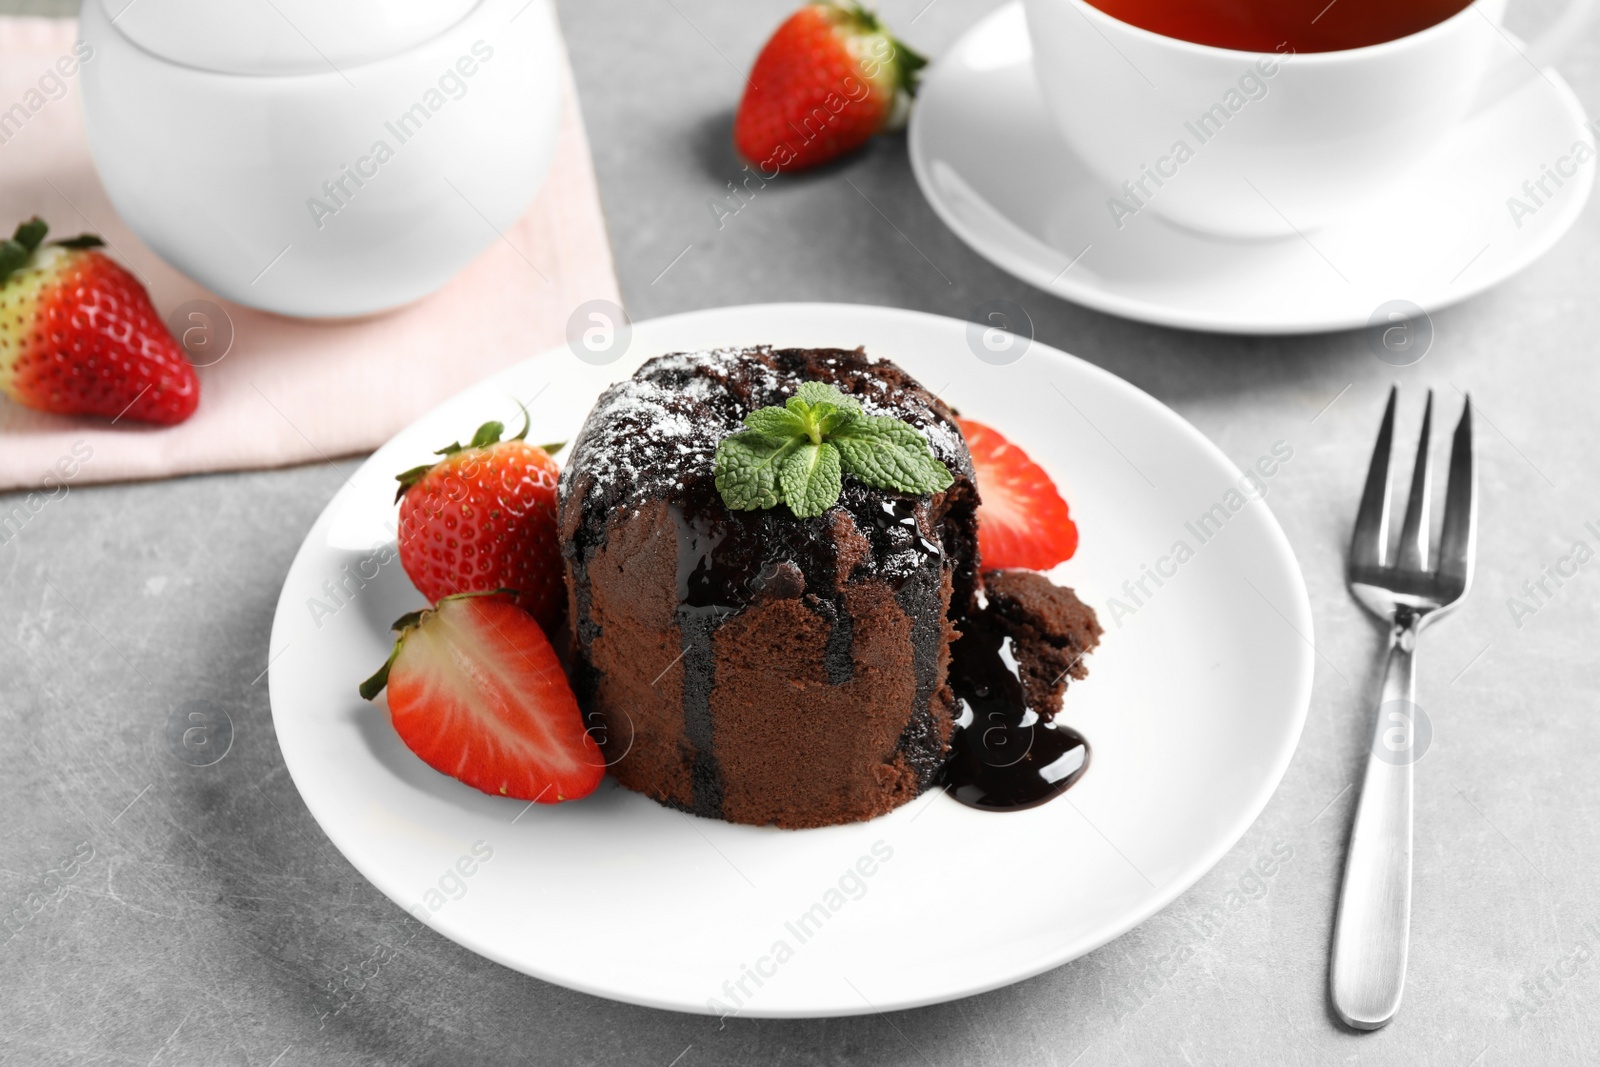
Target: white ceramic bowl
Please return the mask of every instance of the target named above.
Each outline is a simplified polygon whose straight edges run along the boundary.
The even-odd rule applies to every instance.
[[[357,316],[405,304],[440,288],[525,211],[548,171],[559,129],[562,90],[555,22],[548,0],[458,0],[408,19],[376,12],[370,20],[319,18],[316,5],[280,0],[268,20],[240,0],[211,0],[239,18],[186,16],[194,0],[83,0],[79,30],[96,55],[81,75],[90,148],[112,203],[130,228],[169,262],[230,301],[297,317]]]

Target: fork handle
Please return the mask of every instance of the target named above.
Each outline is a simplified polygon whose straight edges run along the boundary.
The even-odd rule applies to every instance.
[[[1375,1030],[1387,1024],[1397,1013],[1402,996],[1407,960],[1411,888],[1415,695],[1414,651],[1421,617],[1403,609],[1394,620],[1373,736],[1350,837],[1336,922],[1330,970],[1331,998],[1341,1019],[1354,1029]]]

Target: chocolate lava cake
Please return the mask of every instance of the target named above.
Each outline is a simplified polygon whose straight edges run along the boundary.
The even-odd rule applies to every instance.
[[[561,531],[568,586],[574,687],[619,782],[680,810],[728,821],[799,828],[866,820],[900,806],[937,781],[959,707],[947,679],[951,641],[977,596],[976,492],[970,455],[948,408],[896,365],[853,350],[757,349],[662,355],[602,394],[575,442],[560,482]],[[873,415],[890,415],[916,427],[955,480],[947,490],[921,497],[872,488],[847,475],[839,501],[820,515],[801,519],[785,507],[731,512],[712,480],[716,446],[756,408],[782,404],[806,381],[831,383]]]

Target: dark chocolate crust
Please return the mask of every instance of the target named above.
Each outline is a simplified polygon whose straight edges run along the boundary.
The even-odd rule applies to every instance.
[[[1042,574],[1024,570],[993,570],[982,574],[985,600],[984,623],[991,629],[1011,637],[1027,704],[1048,722],[1059,711],[1068,679],[1080,680],[1088,674],[1084,657],[1098,645],[1103,631],[1092,608],[1082,602],[1071,588],[1054,585]]]
[[[603,745],[619,782],[687,812],[738,822],[808,828],[872,818],[910,800],[932,783],[945,758],[956,707],[947,679],[953,621],[972,607],[977,589],[976,492],[970,458],[949,409],[897,366],[852,350],[761,349],[662,355],[604,393],[589,415],[561,478],[561,528],[568,583],[574,684],[585,713],[603,723]],[[867,413],[894,415],[918,427],[956,479],[950,489],[927,498],[871,489],[847,476],[840,502],[819,517],[799,519],[786,508],[730,513],[711,481],[714,448],[754,408],[783,403],[806,380],[830,382],[859,399]]]

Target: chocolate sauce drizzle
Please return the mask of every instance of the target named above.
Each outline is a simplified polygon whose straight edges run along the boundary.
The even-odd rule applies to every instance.
[[[1000,811],[1022,810],[1043,804],[1062,794],[1081,777],[1089,765],[1090,749],[1087,740],[1073,729],[1049,721],[1028,704],[1012,639],[980,609],[961,622],[961,638],[953,643],[950,682],[959,702],[960,717],[951,740],[952,752],[942,774],[945,791],[962,803],[981,810]]]
[[[691,811],[709,817],[719,817],[722,807],[722,776],[715,757],[710,697],[715,684],[715,662],[712,637],[721,620],[740,605],[731,602],[730,574],[716,570],[714,551],[728,533],[718,524],[702,517],[689,518],[676,506],[670,509],[677,529],[677,611],[683,672],[684,737],[694,752],[691,768]]]
[[[798,599],[827,623],[829,635],[821,654],[828,684],[843,685],[854,676],[853,621],[842,591],[835,589],[839,561],[828,515],[800,521],[782,508],[763,512],[729,513],[709,478],[689,476],[671,510],[677,533],[677,611],[683,652],[685,737],[695,751],[691,775],[694,813],[715,817],[721,811],[721,780],[716,761],[710,698],[714,683],[713,633],[728,617],[761,597]],[[860,568],[887,582],[913,625],[911,637],[915,686],[912,715],[898,748],[910,758],[914,755],[923,784],[931,784],[938,767],[940,743],[931,701],[936,686],[942,631],[942,578],[947,557],[941,544],[927,536],[925,502],[909,497],[886,497],[858,485],[848,485],[840,501],[872,546]]]

